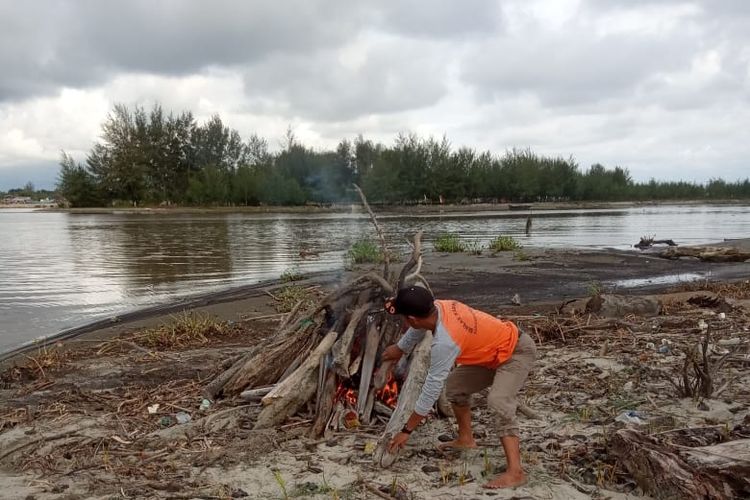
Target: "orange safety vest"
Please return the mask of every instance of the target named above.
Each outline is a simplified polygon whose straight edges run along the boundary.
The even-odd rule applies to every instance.
[[[435,300],[435,304],[440,308],[440,320],[454,341],[461,351],[455,363],[462,365],[477,365],[495,368],[510,358],[516,346],[519,334],[517,326],[509,321],[504,321],[481,311],[472,308],[458,301],[446,300]]]

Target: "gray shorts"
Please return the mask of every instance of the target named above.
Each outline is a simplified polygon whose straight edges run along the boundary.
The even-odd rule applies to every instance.
[[[519,431],[516,415],[519,392],[526,380],[536,357],[536,346],[530,335],[522,332],[511,358],[494,369],[473,365],[462,365],[455,367],[447,379],[446,388],[447,399],[453,404],[460,406],[470,406],[472,394],[479,392],[486,388],[491,386],[487,399],[488,405],[496,412],[496,427],[500,436],[519,436]]]

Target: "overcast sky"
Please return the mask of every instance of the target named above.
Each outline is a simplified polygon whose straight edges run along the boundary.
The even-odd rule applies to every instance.
[[[299,0],[290,1],[84,0],[32,1],[0,0],[0,190],[33,182],[38,187],[53,187],[58,169],[57,162],[61,148],[82,160],[98,136],[102,122],[115,103],[150,105],[156,102],[173,111],[191,110],[201,122],[216,112],[245,138],[255,131],[276,147],[290,124],[304,144],[325,149],[359,134],[390,145],[398,132],[413,131],[423,136],[446,134],[453,145],[500,152],[513,147],[529,147],[542,154],[575,158],[584,169],[594,162],[628,167],[636,180],[681,179],[700,182],[718,176],[731,180],[750,176],[750,0],[660,1],[634,0],[463,0],[379,1]]]

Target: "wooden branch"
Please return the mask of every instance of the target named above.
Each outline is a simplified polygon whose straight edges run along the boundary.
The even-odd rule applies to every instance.
[[[380,414],[387,417],[391,417],[393,413],[393,409],[389,407],[385,404],[380,402],[381,401],[378,401],[374,402],[374,410]]]
[[[350,378],[349,368],[351,355],[351,350],[355,332],[363,317],[365,317],[370,307],[370,303],[366,303],[360,305],[355,309],[345,330],[333,346],[332,352],[333,356],[333,368],[341,377]]]
[[[259,401],[273,389],[276,385],[270,385],[268,386],[251,389],[244,391],[240,394],[240,398],[246,401]]]
[[[254,429],[263,429],[272,427],[281,423],[298,411],[300,407],[309,401],[315,392],[317,384],[317,371],[322,358],[329,352],[336,339],[337,335],[336,331],[331,331],[323,339],[299,368],[264,397],[261,401],[265,406],[259,415]]]
[[[373,387],[377,390],[381,390],[385,385],[388,379],[388,375],[391,371],[394,363],[391,359],[382,363],[375,374],[373,382]]]
[[[381,248],[383,255],[384,265],[383,276],[387,281],[389,277],[389,271],[390,257],[383,231],[377,220],[376,216],[370,207],[363,192],[357,184],[352,184],[358,193],[365,208],[370,216],[372,222],[375,227],[377,234],[381,244]]]
[[[420,254],[417,260],[417,261],[416,269],[405,277],[404,279],[404,283],[402,284],[405,284],[414,279],[422,275],[420,274],[423,261],[422,257]]]
[[[301,307],[305,302],[304,300],[299,300],[292,309],[284,318],[281,324],[278,329],[278,331],[282,331],[287,328],[298,312]]]
[[[373,321],[368,329],[366,335],[362,367],[360,374],[360,383],[358,392],[359,396],[357,404],[357,410],[360,417],[364,417],[364,413],[367,405],[367,396],[371,384],[377,353],[379,346],[381,337],[381,333],[377,323]]]
[[[430,361],[430,352],[432,341],[432,333],[426,331],[424,337],[414,350],[412,354],[412,359],[408,375],[398,398],[398,402],[375,451],[373,456],[374,462],[382,467],[386,468],[393,464],[397,458],[397,454],[392,454],[387,450],[391,440],[403,427],[411,415],[421,391],[428,372]]]
[[[404,286],[406,276],[419,262],[421,255],[421,243],[422,231],[420,230],[415,235],[413,240],[414,242],[412,253],[409,260],[402,268],[397,283],[396,290],[398,290]]]
[[[332,412],[335,400],[337,385],[337,375],[331,370],[326,368],[323,382],[318,392],[317,399],[315,419],[310,432],[311,437],[318,438],[323,435]],[[324,366],[325,358],[322,359],[321,366]]]

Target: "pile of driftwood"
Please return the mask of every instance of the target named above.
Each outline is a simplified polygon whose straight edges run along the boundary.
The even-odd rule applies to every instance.
[[[382,275],[371,272],[357,278],[328,295],[308,310],[302,312],[299,304],[288,315],[270,340],[234,362],[206,387],[205,394],[211,398],[242,395],[244,399],[262,398],[263,408],[255,424],[256,429],[275,427],[305,408],[313,409],[312,436],[319,437],[328,429],[353,426],[360,422],[369,424],[375,412],[390,416],[385,432],[374,455],[376,462],[384,466],[390,465],[395,459],[386,449],[391,437],[402,428],[411,413],[427,373],[431,336],[428,332],[410,356],[402,358],[397,367],[381,366],[375,370],[384,347],[396,342],[402,331],[400,319],[384,312],[384,299],[403,286],[416,283],[429,288],[421,273],[421,231],[414,236],[411,256],[398,274],[391,272],[389,254],[382,230],[360,189],[356,187],[375,227],[381,244],[384,262]],[[396,401],[393,393],[399,381],[397,405],[393,410],[387,405]]]

